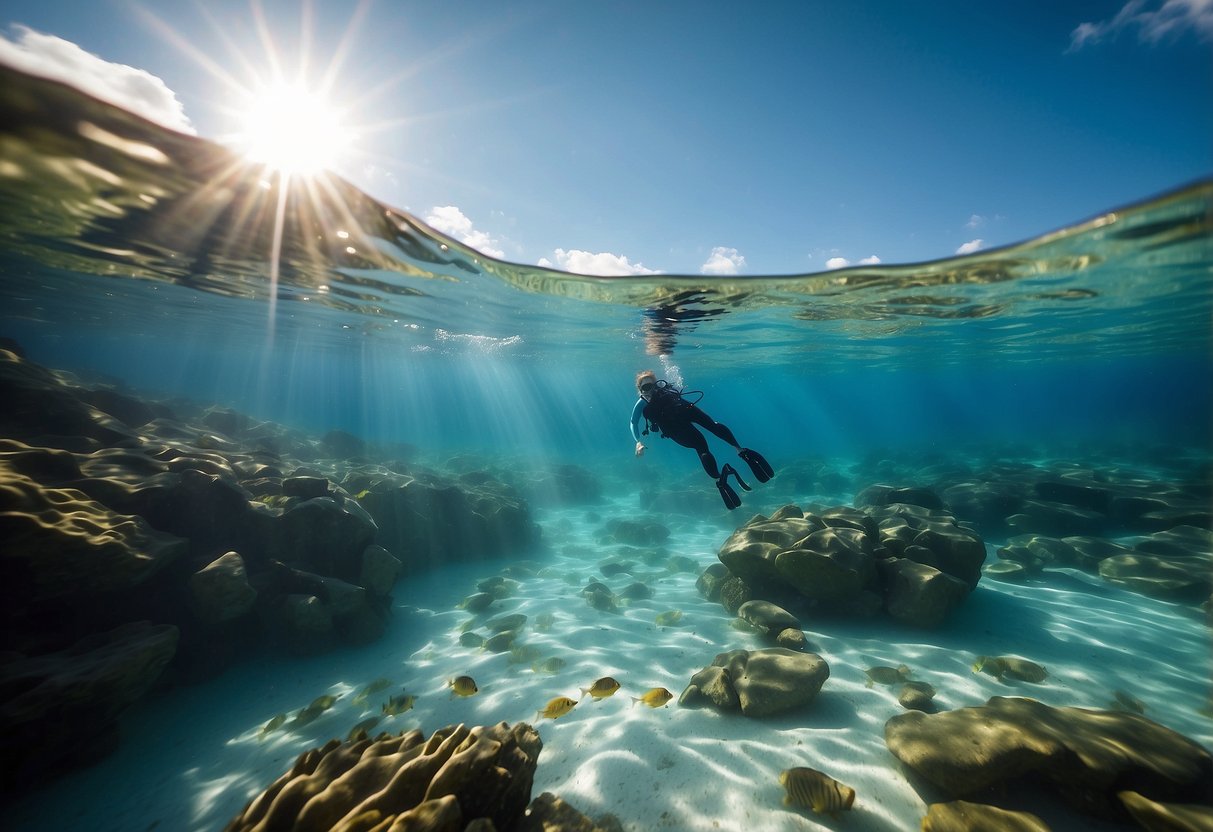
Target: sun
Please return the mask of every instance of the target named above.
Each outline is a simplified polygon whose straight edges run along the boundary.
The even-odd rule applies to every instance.
[[[232,142],[246,158],[288,175],[314,175],[333,168],[343,162],[352,151],[354,132],[346,124],[346,114],[323,96],[298,85],[277,83],[253,93],[240,120],[240,127]]]

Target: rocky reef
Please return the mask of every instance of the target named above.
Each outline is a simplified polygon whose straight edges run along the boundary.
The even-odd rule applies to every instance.
[[[710,600],[718,600],[733,614],[751,599],[769,600],[789,609],[806,609],[825,614],[867,616],[883,611],[903,623],[924,627],[939,627],[979,582],[986,549],[980,536],[945,511],[906,503],[860,508],[786,505],[768,517],[759,514],[737,529],[723,544],[717,556],[725,570],[714,567],[701,579],[700,589]]]
[[[891,718],[885,725],[885,740],[890,751],[915,774],[950,797],[963,798],[986,795],[995,786],[1000,790],[1024,778],[1047,784],[1077,810],[1099,817],[1123,821],[1129,819],[1128,802],[1141,802],[1123,795],[1134,793],[1149,803],[1208,806],[1213,792],[1213,758],[1205,749],[1183,736],[1138,714],[1073,708],[1055,708],[1028,698],[993,697],[984,705],[935,714],[908,712]],[[929,828],[950,828],[939,817]],[[1205,810],[1205,825],[1213,815],[1213,811]]]
[[[488,832],[594,832],[600,828],[559,798],[547,793],[531,802],[531,790],[542,742],[537,732],[525,722],[511,727],[504,722],[486,727],[449,726],[434,732],[428,739],[418,730],[369,738],[364,734],[344,743],[334,740],[299,757],[294,766],[249,803],[245,810],[228,824],[226,832],[250,832],[272,829],[299,832],[384,832],[413,829]]]
[[[155,662],[142,658],[147,646],[122,636],[105,646],[106,663],[141,663],[140,684],[124,684],[111,699],[99,690],[89,727],[77,726],[79,741],[111,735],[115,717],[163,671],[168,679],[190,681],[213,675],[244,655],[267,649],[299,654],[375,640],[386,629],[392,587],[399,577],[461,559],[486,559],[519,552],[537,545],[540,533],[520,492],[486,472],[443,474],[406,461],[370,462],[363,440],[336,430],[316,439],[227,409],[144,401],[107,385],[91,386],[27,360],[10,341],[0,357],[0,551],[0,614],[5,634],[0,737],[6,744],[44,731],[52,713],[20,704],[31,686],[60,689],[97,667],[96,642],[136,625],[159,633]],[[404,446],[375,453],[390,460],[389,450],[412,453]]]

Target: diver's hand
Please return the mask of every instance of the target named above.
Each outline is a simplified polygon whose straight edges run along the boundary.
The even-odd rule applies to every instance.
[[[644,444],[640,442],[637,442],[635,448],[635,455],[638,457],[644,456],[643,455],[645,448]]]

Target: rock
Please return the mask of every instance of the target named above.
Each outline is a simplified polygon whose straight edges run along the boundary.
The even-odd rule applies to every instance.
[[[962,581],[932,567],[901,558],[881,562],[881,570],[886,588],[885,609],[895,619],[914,626],[929,628],[939,627],[969,594],[969,587]]]
[[[83,763],[111,749],[116,741],[115,726],[119,716],[150,689],[174,655],[179,641],[177,627],[137,622],[86,637],[65,651],[29,657],[6,652],[0,660],[0,745],[7,750],[0,758],[0,780],[6,789],[30,783],[60,767]]]
[[[519,829],[531,794],[536,762],[543,743],[533,728],[523,722],[513,727],[500,723],[487,727],[450,726],[435,732],[427,741],[419,730],[342,743],[335,740],[301,755],[291,770],[274,782],[227,825],[228,832],[250,832],[254,829],[313,830],[346,828],[453,829]]]
[[[641,547],[661,544],[668,539],[670,533],[667,527],[656,521],[617,519],[612,519],[605,524],[604,531],[600,536],[622,544]]]
[[[929,713],[934,711],[933,692],[921,686],[906,685],[901,688],[898,698],[899,704],[908,710],[920,711]]]
[[[1200,802],[1213,793],[1213,757],[1196,743],[1142,716],[1123,712],[1051,707],[1031,699],[995,697],[984,705],[929,715],[913,711],[893,717],[885,724],[885,739],[890,751],[912,770],[950,796],[962,797],[1029,774],[1045,779],[1078,809],[1112,819],[1125,815],[1115,792],[1132,789],[1157,802]]]
[[[1202,599],[1208,595],[1210,588],[1210,568],[1207,562],[1194,559],[1179,561],[1143,554],[1124,554],[1103,559],[1099,564],[1099,574],[1107,581],[1147,595],[1166,598]]]
[[[922,832],[1050,832],[1050,828],[1037,816],[1028,812],[1011,811],[984,804],[964,801],[954,801],[946,803],[931,803],[921,825]]]
[[[321,451],[329,457],[346,459],[361,456],[365,451],[365,444],[363,440],[345,431],[335,429],[329,431],[322,436],[319,443]]]
[[[308,499],[329,496],[331,489],[331,484],[327,478],[318,476],[296,476],[282,479],[282,493],[287,496]]]
[[[311,595],[293,594],[286,597],[282,604],[280,621],[288,651],[298,655],[306,655],[324,652],[332,647],[334,636],[332,614],[318,597]]]
[[[723,563],[717,562],[707,567],[697,580],[696,588],[708,601],[716,601],[720,599],[721,586],[724,580],[730,576],[728,569]]]
[[[736,614],[752,624],[766,631],[768,635],[773,636],[788,628],[799,628],[800,622],[796,617],[786,610],[771,602],[760,600],[751,600],[741,605]]]
[[[720,583],[720,601],[723,607],[731,614],[736,614],[742,605],[753,597],[750,587],[738,577],[730,577]]]
[[[779,576],[799,592],[814,601],[836,604],[854,596],[871,584],[876,577],[873,541],[863,532],[856,529],[828,527],[807,535],[792,548],[779,552],[774,560],[776,570]]]
[[[237,552],[231,550],[189,577],[190,595],[193,609],[200,619],[208,623],[215,624],[239,618],[251,609],[257,597],[257,593],[248,582],[243,559]]]
[[[363,553],[376,537],[376,525],[359,512],[356,506],[346,506],[329,497],[316,497],[296,504],[279,517],[266,544],[271,556],[302,570],[355,582],[361,574]]]
[[[809,646],[807,639],[803,631],[795,628],[789,627],[778,632],[775,638],[776,645],[790,650],[799,651],[807,650]]]
[[[1122,804],[1142,828],[1149,830],[1184,832],[1198,832],[1213,829],[1213,806],[1197,804],[1171,804],[1152,801],[1135,791],[1125,790],[1117,794]]]
[[[889,485],[877,484],[867,488],[857,494],[854,501],[856,506],[885,506],[897,503],[914,505],[933,510],[941,510],[945,507],[939,495],[929,488],[915,487],[897,487]]]
[[[52,617],[67,641],[87,635],[92,602],[109,604],[100,620],[111,621],[119,610],[113,602],[131,598],[142,585],[186,552],[186,540],[154,530],[142,517],[119,514],[74,489],[44,487],[28,477],[13,473],[0,455],[0,564],[6,579],[0,583],[0,621],[4,621],[8,649],[38,649],[47,636],[39,622]]]
[[[707,703],[726,710],[732,710],[734,701],[744,715],[751,717],[762,717],[805,706],[814,700],[829,675],[829,668],[822,656],[777,647],[753,651],[738,650],[717,655],[712,666],[695,675],[680,697],[679,704],[691,706]]]
[[[983,575],[998,580],[1012,582],[1016,582],[1024,580],[1031,576],[1036,571],[1018,562],[1011,560],[1003,560],[995,562],[983,567]]]
[[[380,545],[370,545],[363,551],[362,560],[358,583],[375,595],[388,596],[402,570],[401,562]]]

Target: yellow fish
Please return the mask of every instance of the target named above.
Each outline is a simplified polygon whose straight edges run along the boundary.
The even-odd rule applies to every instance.
[[[451,680],[449,684],[454,694],[465,697],[474,695],[478,692],[478,688],[472,677],[464,675]]]
[[[674,695],[668,690],[662,687],[657,687],[649,690],[639,697],[632,697],[633,708],[637,702],[642,702],[652,708],[663,707]]]
[[[282,726],[285,722],[287,717],[286,714],[278,714],[265,724],[261,730],[259,736],[263,737],[276,730]]]
[[[347,736],[347,742],[353,742],[361,735],[369,735],[370,730],[376,726],[381,719],[378,717],[371,717],[356,724],[351,730]]]
[[[1028,660],[1012,657],[998,657],[978,656],[972,667],[973,672],[983,672],[996,677],[1001,681],[1006,678],[1033,683],[1043,682],[1048,675],[1047,670],[1042,666]]]
[[[390,700],[382,705],[382,713],[390,716],[394,716],[411,710],[414,706],[416,697],[412,695],[400,694],[390,698]]]
[[[851,809],[855,798],[855,790],[842,784],[820,771],[805,767],[795,767],[781,772],[779,781],[785,788],[784,805],[794,805],[811,809],[815,813],[827,813],[834,816],[839,811]]]
[[[869,680],[864,684],[870,688],[874,682],[884,685],[891,685],[905,682],[911,674],[911,669],[907,666],[902,664],[897,667],[878,666],[870,668],[864,671]]]
[[[363,489],[352,497],[357,500],[362,500],[372,492],[368,489]]]
[[[368,701],[371,695],[389,687],[393,683],[388,679],[384,678],[380,678],[370,683],[358,692],[352,699],[352,703],[357,706],[362,706]]]
[[[674,626],[678,624],[684,616],[682,610],[673,610],[661,613],[656,616],[654,622],[658,626]]]
[[[556,719],[567,714],[576,706],[577,702],[567,697],[557,697],[550,700],[544,709],[537,712],[537,719],[546,718]]]
[[[607,676],[596,680],[590,687],[581,689],[582,696],[590,695],[595,699],[602,699],[612,696],[620,687],[620,683],[612,677]]]

